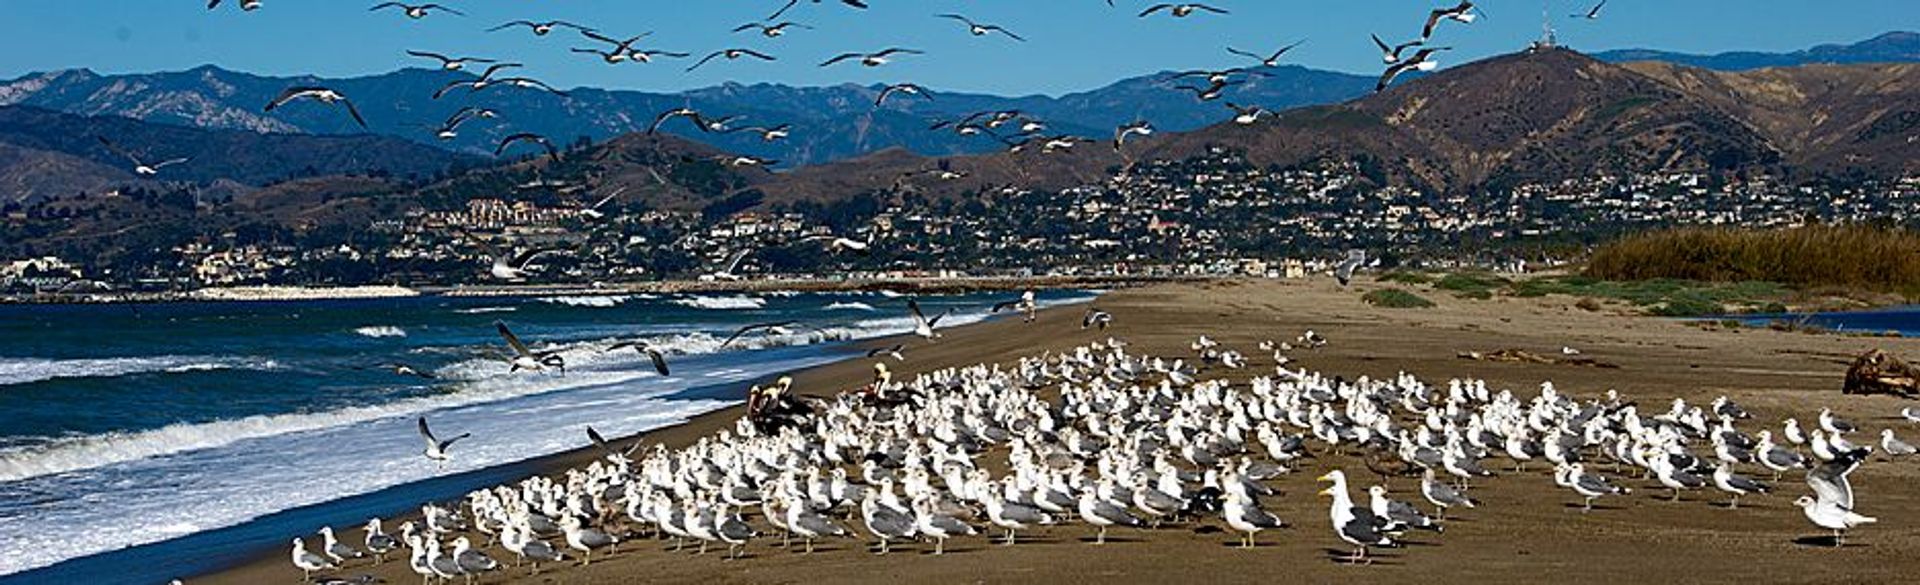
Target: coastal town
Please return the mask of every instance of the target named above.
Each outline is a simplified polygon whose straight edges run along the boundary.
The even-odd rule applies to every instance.
[[[141,265],[95,265],[85,258],[42,256],[11,258],[0,264],[0,289],[15,295],[56,292],[169,291],[238,286],[436,286],[806,278],[859,279],[925,276],[1021,276],[1048,275],[1161,276],[1242,275],[1284,277],[1325,270],[1348,250],[1360,250],[1395,267],[1470,267],[1519,272],[1561,265],[1615,234],[1669,226],[1789,227],[1832,222],[1911,226],[1920,221],[1920,178],[1791,184],[1773,177],[1733,177],[1691,173],[1643,173],[1524,184],[1466,195],[1439,195],[1400,185],[1383,186],[1362,163],[1332,161],[1292,168],[1258,167],[1236,152],[1216,148],[1206,155],[1180,161],[1139,163],[1097,182],[1058,190],[1000,187],[958,198],[928,197],[909,187],[855,194],[834,205],[768,206],[718,215],[702,210],[657,210],[643,204],[588,206],[579,186],[558,182],[467,200],[459,207],[406,209],[398,217],[373,220],[353,233],[295,239],[233,232],[183,242]],[[508,275],[489,271],[496,261],[522,263]],[[852,241],[858,250],[834,245],[833,240]]]

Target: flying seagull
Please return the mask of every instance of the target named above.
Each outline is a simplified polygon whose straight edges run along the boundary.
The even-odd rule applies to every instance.
[[[775,57],[749,49],[739,48],[728,48],[710,53],[685,70],[690,72],[699,68],[715,58],[724,58],[728,60],[735,60],[745,57],[752,57],[766,61],[776,61]]]
[[[253,11],[259,9],[262,5],[262,0],[241,0],[238,4],[243,11]],[[207,6],[208,10],[216,9],[224,0],[209,0]]]
[[[432,96],[436,101],[455,88],[466,87],[470,92],[482,89],[494,83],[493,75],[504,69],[522,67],[520,63],[497,63],[489,65],[479,76],[472,79],[464,79],[451,81],[435,92]]]
[[[1397,45],[1390,46],[1378,37],[1376,33],[1370,37],[1382,54],[1383,63],[1390,65],[1399,62],[1402,54],[1405,49],[1424,45],[1426,41],[1422,40],[1411,41]]]
[[[731,30],[736,33],[757,29],[760,34],[768,38],[776,38],[784,35],[787,28],[812,29],[809,25],[788,21],[783,21],[778,23],[745,23]]]
[[[557,89],[544,82],[529,77],[508,77],[494,80],[485,86],[475,86],[474,90],[503,85],[525,89],[538,89],[562,98],[569,97],[567,93]]]
[[[1434,9],[1430,13],[1423,28],[1421,40],[1430,39],[1433,32],[1441,20],[1453,20],[1465,24],[1471,24],[1479,15],[1474,13],[1475,5],[1471,0],[1463,0],[1460,4],[1447,8]]]
[[[552,367],[565,372],[565,359],[555,351],[534,352],[515,335],[503,321],[496,321],[495,325],[498,333],[515,353],[509,360],[511,373],[523,370],[540,371]]]
[[[730,167],[766,167],[779,164],[778,160],[762,158],[749,155],[716,155],[713,159]]]
[[[591,29],[570,22],[559,20],[540,22],[525,20],[516,20],[488,29],[488,32],[494,32],[518,26],[525,27],[537,36],[545,36],[552,32],[555,28],[562,27],[570,28],[581,31],[590,31]]]
[[[425,372],[406,364],[394,362],[390,362],[369,368],[355,368],[358,369],[377,369],[391,372],[396,375],[413,377],[431,380],[438,379],[438,376],[430,372]]]
[[[133,171],[136,175],[149,177],[157,175],[159,170],[166,167],[187,162],[189,158],[175,158],[151,164],[145,163],[138,157],[102,136],[96,136],[97,140],[104,146],[113,152],[129,160],[133,166]]]
[[[1431,71],[1437,68],[1438,63],[1430,59],[1431,55],[1438,51],[1450,50],[1450,47],[1430,47],[1421,49],[1405,60],[1388,67],[1376,85],[1376,92],[1382,91],[1388,87],[1394,79],[1408,70]]]
[[[462,70],[467,63],[489,64],[498,62],[496,60],[483,58],[469,57],[454,57],[432,52],[412,50],[407,50],[406,54],[417,57],[436,60],[442,63],[442,70],[453,71]]]
[[[417,20],[426,17],[430,11],[439,11],[461,16],[465,16],[463,12],[435,3],[412,5],[405,4],[398,2],[384,2],[369,8],[370,12],[377,11],[387,8],[400,8],[408,18]]]
[[[344,94],[332,89],[316,86],[297,86],[286,89],[277,97],[264,107],[263,111],[270,112],[281,106],[298,99],[312,99],[327,105],[341,104],[345,106],[351,116],[362,128],[366,128],[367,124],[352,102],[348,100]]]
[[[1343,287],[1348,286],[1355,270],[1366,262],[1366,255],[1364,250],[1349,250],[1346,257],[1336,267],[1334,274],[1339,285]]]
[[[662,376],[669,376],[669,367],[664,355],[660,351],[644,341],[627,341],[617,343],[607,348],[604,352],[611,352],[630,347],[649,358],[655,370]]]
[[[1235,116],[1232,120],[1235,124],[1242,125],[1251,125],[1257,123],[1262,116],[1272,115],[1272,112],[1258,105],[1246,106],[1240,106],[1232,102],[1226,102],[1225,105],[1235,112]]]
[[[649,127],[647,134],[657,134],[659,128],[668,121],[680,117],[684,117],[688,119],[704,131],[706,127],[703,116],[697,111],[687,106],[666,111],[657,115],[654,121]]]
[[[800,0],[788,0],[783,7],[768,17],[766,20],[771,21],[775,20],[797,5]],[[841,3],[847,6],[860,9],[870,8],[864,0],[840,0]],[[815,4],[819,4],[823,0],[810,0]]]
[[[889,356],[893,358],[897,361],[904,361],[904,356],[902,352],[905,348],[905,344],[896,344],[890,347],[880,347],[869,350],[866,354],[866,358],[872,358],[883,355]]]
[[[871,241],[861,241],[829,234],[822,234],[805,237],[801,239],[802,242],[817,241],[827,241],[827,248],[832,251],[851,250],[856,252],[865,253],[869,252],[871,247]]]
[[[1237,85],[1244,82],[1234,81],[1213,83],[1205,87],[1199,87],[1187,85],[1179,85],[1173,87],[1175,89],[1192,92],[1199,101],[1212,101],[1218,99],[1224,95],[1224,90],[1230,86]]]
[[[998,313],[1003,310],[1014,310],[1023,313],[1023,322],[1031,323],[1035,320],[1037,306],[1035,294],[1031,289],[1023,292],[1019,298],[997,303],[991,307],[990,313]]]
[[[897,54],[904,55],[920,55],[925,53],[919,50],[899,48],[895,47],[872,53],[845,53],[832,58],[820,64],[819,67],[827,67],[844,61],[857,59],[860,64],[866,67],[877,67],[891,62],[890,57]]]
[[[1098,326],[1099,329],[1104,330],[1109,327],[1113,319],[1111,314],[1103,310],[1090,307],[1083,316],[1082,329]]]
[[[1165,3],[1153,5],[1137,15],[1143,18],[1164,10],[1169,12],[1173,17],[1180,18],[1188,17],[1198,11],[1204,11],[1219,14],[1230,14],[1227,10],[1199,3],[1170,4]]]
[[[973,36],[984,36],[994,32],[998,32],[1017,41],[1024,41],[1025,39],[1014,33],[998,25],[978,23],[962,15],[949,13],[937,15],[937,17],[951,19],[964,23]]]
[[[641,445],[641,441],[637,439],[625,450],[617,450],[599,433],[593,427],[587,426],[587,433],[590,440],[608,453],[609,458],[619,460],[629,459],[638,449]]]
[[[506,255],[485,240],[468,233],[469,238],[479,243],[488,253],[492,259],[488,275],[503,280],[521,280],[527,277],[530,273],[528,266],[539,257],[562,251],[558,249],[540,249],[530,250],[517,256]]]
[[[721,130],[720,133],[750,132],[759,135],[764,142],[774,142],[788,137],[791,133],[791,124],[784,124],[768,127],[752,126]]]
[[[461,125],[476,118],[494,118],[498,116],[497,112],[491,109],[469,106],[465,106],[448,117],[435,132],[436,137],[441,140],[451,140],[458,136],[458,130]]]
[[[768,333],[779,333],[787,327],[799,323],[789,319],[788,321],[766,322],[746,325],[738,329],[725,340],[720,347],[724,348],[730,346],[734,341],[747,334],[756,331],[764,331]]]
[[[921,86],[911,83],[902,83],[885,86],[874,100],[875,107],[882,107],[887,98],[895,94],[903,94],[916,96],[929,101],[933,100],[931,93]]]
[[[917,301],[909,298],[907,305],[915,324],[914,334],[931,341],[942,336],[934,328],[939,320],[951,313],[951,309],[931,318],[926,317]]]
[[[440,440],[430,431],[427,420],[423,415],[417,418],[417,431],[426,443],[426,447],[423,453],[428,459],[435,461],[442,465],[451,458],[446,450],[456,442],[469,437],[471,433],[463,433],[445,440]]]
[[[1229,53],[1246,57],[1256,60],[1266,67],[1278,67],[1280,58],[1289,51],[1302,44],[1305,40],[1301,40],[1289,45],[1282,47],[1270,55],[1264,56],[1250,52],[1228,47],[1227,50]]]
[[[503,139],[498,145],[495,152],[496,156],[501,156],[513,144],[521,142],[534,142],[544,148],[551,161],[557,163],[560,159],[559,153],[552,143],[546,138],[538,134],[522,132],[511,135]]]
[[[1149,122],[1143,120],[1119,126],[1116,129],[1113,141],[1115,151],[1121,151],[1124,146],[1127,137],[1131,135],[1146,136],[1153,134],[1154,130]]]
[[[1603,0],[1583,14],[1572,14],[1568,16],[1571,18],[1582,18],[1588,20],[1597,20],[1603,7],[1607,4],[1607,0]]]

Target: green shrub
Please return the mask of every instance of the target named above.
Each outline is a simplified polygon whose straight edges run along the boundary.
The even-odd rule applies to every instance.
[[[1363,301],[1375,306],[1389,308],[1427,308],[1434,307],[1435,303],[1405,290],[1394,288],[1387,288],[1368,292],[1362,297]]]

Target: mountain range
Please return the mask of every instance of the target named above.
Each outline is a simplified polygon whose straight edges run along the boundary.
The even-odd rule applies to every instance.
[[[0,84],[0,105],[21,105],[90,116],[116,116],[169,125],[266,133],[342,134],[369,133],[402,138],[474,155],[492,155],[499,140],[516,132],[535,132],[565,143],[584,137],[596,141],[647,129],[659,111],[686,106],[714,116],[741,115],[734,128],[793,124],[789,139],[772,143],[751,132],[703,133],[684,121],[672,121],[663,129],[728,151],[776,160],[783,169],[842,160],[895,148],[930,156],[991,152],[1003,146],[991,138],[927,130],[932,122],[990,110],[1022,110],[1048,122],[1048,133],[1103,137],[1119,124],[1150,119],[1161,131],[1184,132],[1214,124],[1231,116],[1221,101],[1276,109],[1340,103],[1368,94],[1375,77],[1288,66],[1268,68],[1227,90],[1219,102],[1201,102],[1174,87],[1204,81],[1166,71],[1123,80],[1097,89],[1058,96],[999,96],[934,90],[931,101],[896,95],[880,108],[873,104],[880,87],[850,85],[815,87],[734,83],[674,93],[578,88],[561,97],[540,90],[498,86],[472,93],[457,89],[438,101],[431,96],[449,82],[472,78],[473,73],[412,69],[356,78],[266,77],[205,66],[182,72],[105,75],[82,69],[29,74]],[[1731,53],[1707,56],[1641,50],[1607,51],[1593,56],[1606,62],[1659,61],[1727,71],[1815,63],[1920,62],[1920,34],[1896,31],[1851,45],[1827,45],[1790,53]],[[268,114],[260,108],[287,86],[317,84],[337,88],[356,102],[370,125],[365,131],[334,109],[298,103]],[[466,104],[490,107],[502,113],[501,118],[471,122],[451,141],[437,140],[435,126]]]

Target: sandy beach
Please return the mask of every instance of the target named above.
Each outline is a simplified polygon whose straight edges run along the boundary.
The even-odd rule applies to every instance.
[[[1920,459],[1888,461],[1877,455],[1852,476],[1860,512],[1880,519],[1849,534],[1846,547],[1833,548],[1791,500],[1809,491],[1797,472],[1777,483],[1777,494],[1744,498],[1737,509],[1726,509],[1724,494],[1712,489],[1689,491],[1676,503],[1655,483],[1601,466],[1599,471],[1634,490],[1632,495],[1603,499],[1592,513],[1580,513],[1578,497],[1553,483],[1550,466],[1537,462],[1518,474],[1502,456],[1484,461],[1498,476],[1473,485],[1480,507],[1451,514],[1442,533],[1411,533],[1405,548],[1379,551],[1375,564],[1349,567],[1330,558],[1350,551],[1329,528],[1327,502],[1314,478],[1331,469],[1346,469],[1357,493],[1379,481],[1353,458],[1325,453],[1268,483],[1282,492],[1261,502],[1291,527],[1259,534],[1257,549],[1240,550],[1217,516],[1153,530],[1114,529],[1106,545],[1092,545],[1092,528],[1078,521],[1022,533],[1020,544],[1004,547],[980,537],[955,538],[935,557],[931,545],[908,544],[883,557],[866,553],[864,540],[828,540],[813,556],[779,548],[778,536],[757,538],[740,559],[670,551],[663,540],[632,540],[590,566],[552,565],[530,578],[523,567],[487,576],[484,583],[956,583],[1325,582],[1350,579],[1389,582],[1911,582],[1920,565],[1911,552],[1920,540]],[[1920,340],[1819,335],[1756,329],[1708,329],[1692,323],[1630,315],[1623,305],[1585,312],[1572,297],[1459,299],[1435,293],[1436,309],[1386,309],[1365,305],[1360,295],[1380,285],[1365,280],[1348,289],[1319,281],[1231,281],[1168,284],[1112,291],[1094,304],[1114,314],[1112,330],[1081,330],[1079,306],[1043,311],[1035,324],[1006,319],[948,330],[938,343],[910,340],[906,362],[893,368],[901,378],[938,368],[1011,361],[1116,336],[1131,343],[1130,352],[1189,357],[1188,343],[1203,333],[1254,358],[1244,370],[1209,369],[1202,378],[1226,377],[1242,388],[1250,376],[1271,375],[1273,361],[1254,346],[1262,340],[1289,340],[1310,328],[1329,338],[1325,348],[1292,352],[1308,369],[1351,377],[1410,373],[1443,387],[1449,378],[1480,377],[1492,388],[1532,397],[1545,380],[1581,400],[1616,389],[1648,414],[1662,412],[1674,397],[1700,405],[1725,394],[1756,415],[1741,430],[1775,429],[1789,415],[1809,424],[1822,406],[1861,425],[1853,440],[1864,444],[1889,427],[1910,441],[1920,440],[1920,426],[1899,420],[1897,398],[1840,395],[1846,359],[1872,347],[1920,359]],[[245,585],[300,582],[282,545],[251,563],[184,582]],[[823,397],[862,385],[870,378],[870,361],[852,360],[795,373],[797,391]],[[1515,349],[1556,356],[1564,345],[1618,368],[1476,361],[1457,358],[1458,352]],[[730,426],[742,413],[736,406],[644,435],[643,441],[678,447]],[[354,563],[332,575],[374,574],[393,584],[415,582],[403,557],[382,564]],[[600,452],[585,449],[548,459],[553,471],[589,462]],[[1392,479],[1387,485],[1396,499],[1419,501],[1418,480]],[[754,511],[746,518],[764,533],[772,530]],[[982,456],[986,461],[1005,460],[1002,447]],[[360,543],[358,529],[343,532],[342,541]]]

